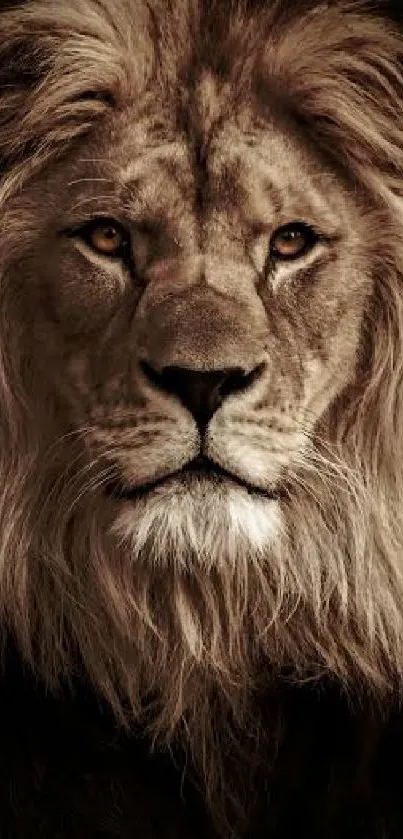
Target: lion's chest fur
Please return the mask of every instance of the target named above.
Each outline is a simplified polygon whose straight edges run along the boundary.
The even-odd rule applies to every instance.
[[[15,660],[5,671],[0,719],[0,836],[5,839],[96,839],[130,839],[212,839],[215,835],[195,790],[181,783],[181,760],[174,765],[168,755],[150,755],[147,740],[138,732],[129,736],[118,731],[108,711],[81,687],[73,696],[50,697],[22,673]],[[354,714],[333,690],[305,687],[284,689],[280,703],[281,735],[276,759],[259,783],[258,803],[244,834],[245,839],[295,839],[296,835],[313,839],[400,839],[403,833],[403,804],[399,780],[403,767],[403,717],[396,713],[383,722],[361,711]],[[251,796],[254,790],[249,789],[250,769],[244,765],[242,782]]]

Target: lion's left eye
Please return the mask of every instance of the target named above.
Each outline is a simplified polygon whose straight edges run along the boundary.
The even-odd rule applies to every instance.
[[[280,260],[293,260],[303,255],[316,244],[318,237],[314,230],[307,224],[300,222],[294,222],[282,226],[275,231],[270,240],[270,254],[272,258]]]

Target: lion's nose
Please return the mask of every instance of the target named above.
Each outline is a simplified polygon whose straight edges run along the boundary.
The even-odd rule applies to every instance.
[[[184,406],[191,412],[199,426],[205,426],[221,405],[225,398],[237,392],[246,390],[262,372],[265,364],[259,364],[250,371],[237,367],[207,371],[200,371],[178,366],[166,366],[161,371],[157,371],[147,362],[143,362],[141,366],[144,374],[159,388],[178,397]]]

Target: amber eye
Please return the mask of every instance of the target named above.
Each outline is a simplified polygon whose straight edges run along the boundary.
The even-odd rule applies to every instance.
[[[128,244],[128,236],[119,222],[108,219],[98,219],[93,221],[83,229],[80,232],[83,239],[93,250],[102,255],[121,258]]]
[[[313,247],[317,241],[318,237],[314,230],[307,224],[300,222],[293,222],[277,229],[271,238],[270,243],[270,254],[273,259],[286,260],[292,260],[301,256]]]

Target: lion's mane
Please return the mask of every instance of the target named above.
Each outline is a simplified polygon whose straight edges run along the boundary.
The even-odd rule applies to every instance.
[[[391,24],[376,17],[362,4],[275,3],[250,10],[247,2],[224,13],[222,5],[188,0],[165,5],[157,0],[71,0],[65,5],[45,0],[30,0],[0,13],[0,620],[27,662],[52,687],[81,668],[125,722],[144,712],[154,734],[169,739],[178,729],[188,736],[196,761],[208,784],[219,774],[220,726],[229,729],[227,708],[231,708],[234,732],[247,729],[251,692],[261,678],[269,682],[286,669],[295,679],[329,674],[348,690],[365,690],[379,698],[400,689],[403,673],[403,276],[403,41]],[[41,368],[40,335],[24,305],[24,293],[18,281],[18,252],[35,240],[35,206],[24,200],[24,187],[115,108],[121,109],[143,89],[151,76],[168,89],[194,59],[217,63],[217,49],[210,49],[215,26],[215,45],[221,32],[221,65],[241,91],[259,83],[288,102],[302,129],[334,163],[334,171],[358,185],[378,211],[370,258],[375,289],[364,319],[357,378],[321,421],[298,482],[287,503],[287,531],[268,557],[249,554],[246,544],[239,547],[238,561],[223,568],[218,561],[208,571],[196,565],[186,572],[166,550],[163,534],[156,535],[152,565],[145,560],[146,544],[130,559],[113,539],[98,508],[95,467],[87,463],[60,394],[53,392]],[[251,738],[258,736],[258,725],[252,725]]]

